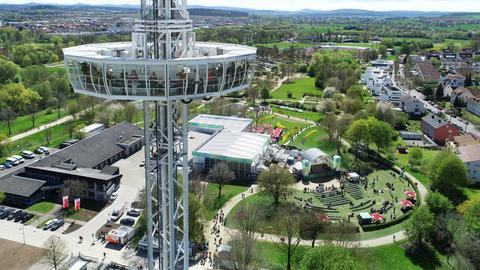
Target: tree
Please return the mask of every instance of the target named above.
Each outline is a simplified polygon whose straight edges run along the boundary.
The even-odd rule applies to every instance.
[[[259,257],[255,251],[255,245],[257,238],[255,234],[259,227],[261,222],[261,211],[255,205],[241,205],[234,215],[233,222],[235,223],[235,227],[239,229],[239,234],[235,236],[229,244],[232,248],[228,255],[230,263],[233,264],[233,269],[237,270],[250,269],[252,265],[259,263]]]
[[[323,113],[335,113],[335,112],[337,108],[336,104],[334,100],[330,98],[325,98],[319,105],[319,106],[318,110],[322,112]]]
[[[219,162],[215,164],[213,168],[211,168],[207,176],[207,180],[208,180],[217,184],[218,191],[218,198],[221,198],[221,193],[224,186],[235,179],[235,175],[234,175],[233,171],[231,171],[227,163],[223,162]]]
[[[125,122],[126,121],[130,123],[133,123],[135,115],[137,114],[138,110],[136,106],[132,103],[127,103],[124,105],[123,114],[125,118]]]
[[[346,136],[353,144],[353,148],[357,151],[359,147],[362,143],[368,145],[371,139],[370,137],[369,128],[369,123],[367,119],[361,119],[354,121],[350,127],[346,132]],[[357,156],[355,153],[355,155],[357,161]]]
[[[436,192],[432,192],[430,193],[429,193],[426,199],[426,203],[428,206],[430,210],[435,216],[439,216],[441,214],[445,214],[453,210],[455,208],[454,207],[451,201],[446,197],[440,193]]]
[[[0,156],[5,156],[7,155],[8,147],[8,138],[5,134],[1,134],[0,132]]]
[[[203,236],[203,223],[202,223],[204,218],[203,214],[203,210],[201,200],[195,194],[189,193],[189,220],[189,233],[190,241],[197,243],[201,243]]]
[[[16,76],[20,70],[20,67],[13,63],[13,62],[6,60],[0,58],[0,84],[5,84],[13,82]]]
[[[425,240],[427,240],[433,231],[435,224],[435,218],[433,214],[427,206],[420,206],[412,215],[410,219],[406,225],[406,234],[414,246],[417,247],[423,246]]]
[[[322,220],[322,216],[326,214],[323,213],[306,211],[300,218],[299,222],[300,238],[307,240],[312,240],[312,249],[315,245],[315,242],[318,236],[323,230],[325,226]]]
[[[285,212],[284,217],[281,222],[280,226],[281,230],[281,241],[279,245],[282,250],[286,253],[287,261],[287,265],[286,270],[292,270],[292,258],[294,255],[297,248],[301,241],[299,237],[298,215],[296,213],[295,209],[291,209]]]
[[[389,148],[393,142],[393,138],[396,134],[391,125],[385,122],[376,120],[377,119],[371,118],[367,121],[369,122],[368,132],[369,130],[371,140],[377,145],[378,152],[382,152],[385,149]]]
[[[261,99],[265,101],[266,100],[270,98],[270,94],[269,90],[265,87],[264,86],[261,90],[260,97],[261,95]]]
[[[323,246],[316,249],[310,249],[305,253],[301,262],[301,270],[352,270],[358,269],[358,261],[357,263],[349,250],[345,248],[339,247],[329,244]]]
[[[379,102],[376,107],[375,110],[375,116],[378,120],[386,122],[392,125],[394,125],[395,121],[395,114],[392,103],[386,102]]]
[[[358,99],[344,99],[343,103],[342,105],[345,112],[345,113],[352,114],[352,115],[355,114],[361,110],[362,110],[364,105],[362,101]]]
[[[336,125],[336,129],[337,149],[337,153],[340,153],[340,151],[342,144],[342,139],[344,135],[352,123],[353,121],[353,116],[350,114],[345,114],[337,118]]]
[[[8,127],[9,131],[9,135],[11,135],[11,122],[13,115],[18,114],[23,111],[28,104],[34,99],[37,100],[38,98],[38,94],[26,88],[21,84],[16,83],[12,83],[4,86],[0,89],[0,104],[6,114],[2,114],[7,122]]]
[[[335,114],[329,113],[324,116],[321,121],[322,126],[326,128],[328,132],[330,142],[334,140],[337,124],[337,118],[338,118]]]
[[[44,130],[43,134],[47,145],[50,145],[52,138],[53,135],[52,128],[48,128]]]
[[[45,245],[44,253],[43,258],[43,262],[49,266],[54,268],[56,270],[60,268],[62,264],[66,262],[68,258],[65,242],[56,236],[51,236],[47,241]]]
[[[29,111],[31,113],[32,119],[32,127],[35,127],[36,113],[39,107],[39,103],[41,100],[41,99],[40,95],[36,92],[30,90],[28,91],[27,102],[26,107],[28,108],[27,111]]]
[[[50,81],[55,102],[56,102],[57,112],[57,117],[60,118],[60,109],[62,109],[66,104],[67,99],[70,93],[70,84],[68,80],[64,77],[56,77]]]
[[[43,109],[47,108],[51,103],[53,99],[51,85],[49,81],[44,81],[44,82],[34,85],[32,88],[41,98],[38,103],[39,107]]]
[[[378,53],[381,57],[386,58],[388,53],[388,50],[386,46],[382,45],[381,44],[378,48]]]
[[[468,228],[475,234],[479,236],[480,236],[480,203],[476,203],[475,205],[468,210],[465,216],[465,220]]]
[[[414,148],[409,149],[408,154],[408,161],[410,165],[412,168],[417,167],[421,165],[423,160],[423,152],[420,148],[416,147]]]
[[[69,115],[71,115],[74,119],[75,120],[77,119],[77,115],[81,110],[80,105],[75,103],[71,103],[73,104],[69,104],[67,108]]]
[[[437,190],[451,199],[458,195],[459,189],[467,185],[468,183],[467,175],[467,171],[465,166],[463,162],[455,155],[447,151],[442,151],[436,155],[429,167],[430,167],[429,172],[430,171],[429,175],[432,180],[432,189]]]
[[[336,246],[339,246],[345,248],[355,248],[358,244],[359,239],[358,226],[355,225],[347,221],[337,223],[329,224],[325,229],[325,239],[329,242]]]
[[[291,173],[286,169],[276,164],[272,164],[268,170],[263,171],[260,175],[258,179],[259,186],[268,194],[273,198],[275,207],[279,206],[280,198],[288,193],[290,186],[295,182],[293,177]]]

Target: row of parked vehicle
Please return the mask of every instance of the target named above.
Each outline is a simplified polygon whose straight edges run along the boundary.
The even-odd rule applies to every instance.
[[[11,220],[11,221],[24,223],[33,218],[34,216],[35,215],[25,212],[26,211],[1,206],[0,209],[0,219],[2,219]]]
[[[57,218],[50,220],[46,222],[44,228],[43,226],[43,230],[48,230],[55,231],[61,227],[65,224],[64,219],[61,217],[57,217]]]
[[[35,150],[35,153],[30,151],[22,151],[21,155],[14,155],[10,157],[6,158],[6,159],[5,163],[1,164],[0,165],[0,170],[3,170],[11,168],[25,162],[25,159],[34,159],[36,156],[36,154],[42,154],[49,155],[49,149],[46,147],[40,147]]]

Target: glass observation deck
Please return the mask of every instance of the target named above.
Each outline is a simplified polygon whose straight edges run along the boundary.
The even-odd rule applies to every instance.
[[[202,99],[225,95],[248,87],[253,77],[255,67],[256,49],[251,47],[229,44],[205,43],[196,43],[191,57],[177,58],[169,60],[137,59],[133,57],[131,42],[115,43],[93,44],[64,49],[65,64],[67,68],[67,73],[75,92],[101,98],[119,100],[153,100],[157,101]]]

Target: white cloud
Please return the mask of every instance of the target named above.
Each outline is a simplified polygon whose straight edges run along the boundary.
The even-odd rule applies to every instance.
[[[430,11],[457,11],[480,12],[480,5],[478,0],[459,0],[455,1],[449,0],[260,0],[190,0],[187,2],[191,5],[224,6],[230,6],[261,9],[289,10],[312,9],[326,10],[341,9],[357,9],[380,10],[407,10]],[[115,1],[107,0],[64,0],[60,1],[56,0],[0,0],[0,3],[9,3],[13,4],[33,2],[46,3],[51,3],[74,4],[80,2],[90,4],[110,4],[113,2],[116,4],[137,4],[141,0],[119,0]]]

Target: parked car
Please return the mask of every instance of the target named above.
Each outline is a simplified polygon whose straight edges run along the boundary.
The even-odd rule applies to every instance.
[[[51,231],[55,231],[60,228],[60,227],[64,225],[64,220],[62,219],[57,219],[51,226],[51,228],[50,226]]]
[[[113,201],[117,199],[118,198],[118,194],[117,193],[113,193],[110,197],[110,201]]]
[[[23,151],[21,154],[23,158],[27,159],[31,159],[35,158],[36,155],[33,152],[29,151]]]
[[[0,164],[0,171],[2,171],[6,169],[6,166],[2,164]]]
[[[11,209],[4,209],[0,214],[0,219],[6,219],[10,214],[13,210]]]
[[[120,220],[120,224],[124,226],[134,227],[132,226],[135,224],[135,220],[131,218],[124,218]]]
[[[136,217],[140,216],[141,212],[140,211],[135,209],[132,209],[127,212],[127,216]]]
[[[14,158],[18,160],[20,164],[21,163],[24,163],[25,161],[26,160],[22,157],[18,155],[15,155],[11,157]]]
[[[40,146],[39,148],[35,149],[34,153],[39,154],[43,154],[44,152],[44,151]]]
[[[145,161],[141,161],[139,166],[141,167],[145,167]]]
[[[17,213],[18,212],[21,210],[14,210],[10,212],[10,214],[5,218],[8,220],[13,220],[15,217]]]
[[[34,217],[34,215],[29,213],[25,213],[20,221],[22,222],[20,223],[24,223],[26,222]]]
[[[116,209],[115,208],[109,216],[109,220],[114,222],[118,221],[123,214],[125,209],[125,207],[121,207],[123,208]]]
[[[18,222],[21,221],[21,220],[26,212],[25,212],[21,210],[16,213],[14,218],[14,222]]]
[[[8,162],[12,164],[14,166],[16,166],[20,164],[19,160],[16,160],[18,159],[12,157],[8,157],[6,160],[6,162]]]
[[[7,161],[2,165],[5,166],[6,169],[8,169],[12,168],[13,165],[11,165],[13,164]]]
[[[47,221],[44,226],[43,229],[44,230],[49,230],[51,227],[58,219],[54,219]]]
[[[42,147],[44,146],[38,148],[41,149],[45,155],[49,155],[50,153],[48,148],[46,147]]]

